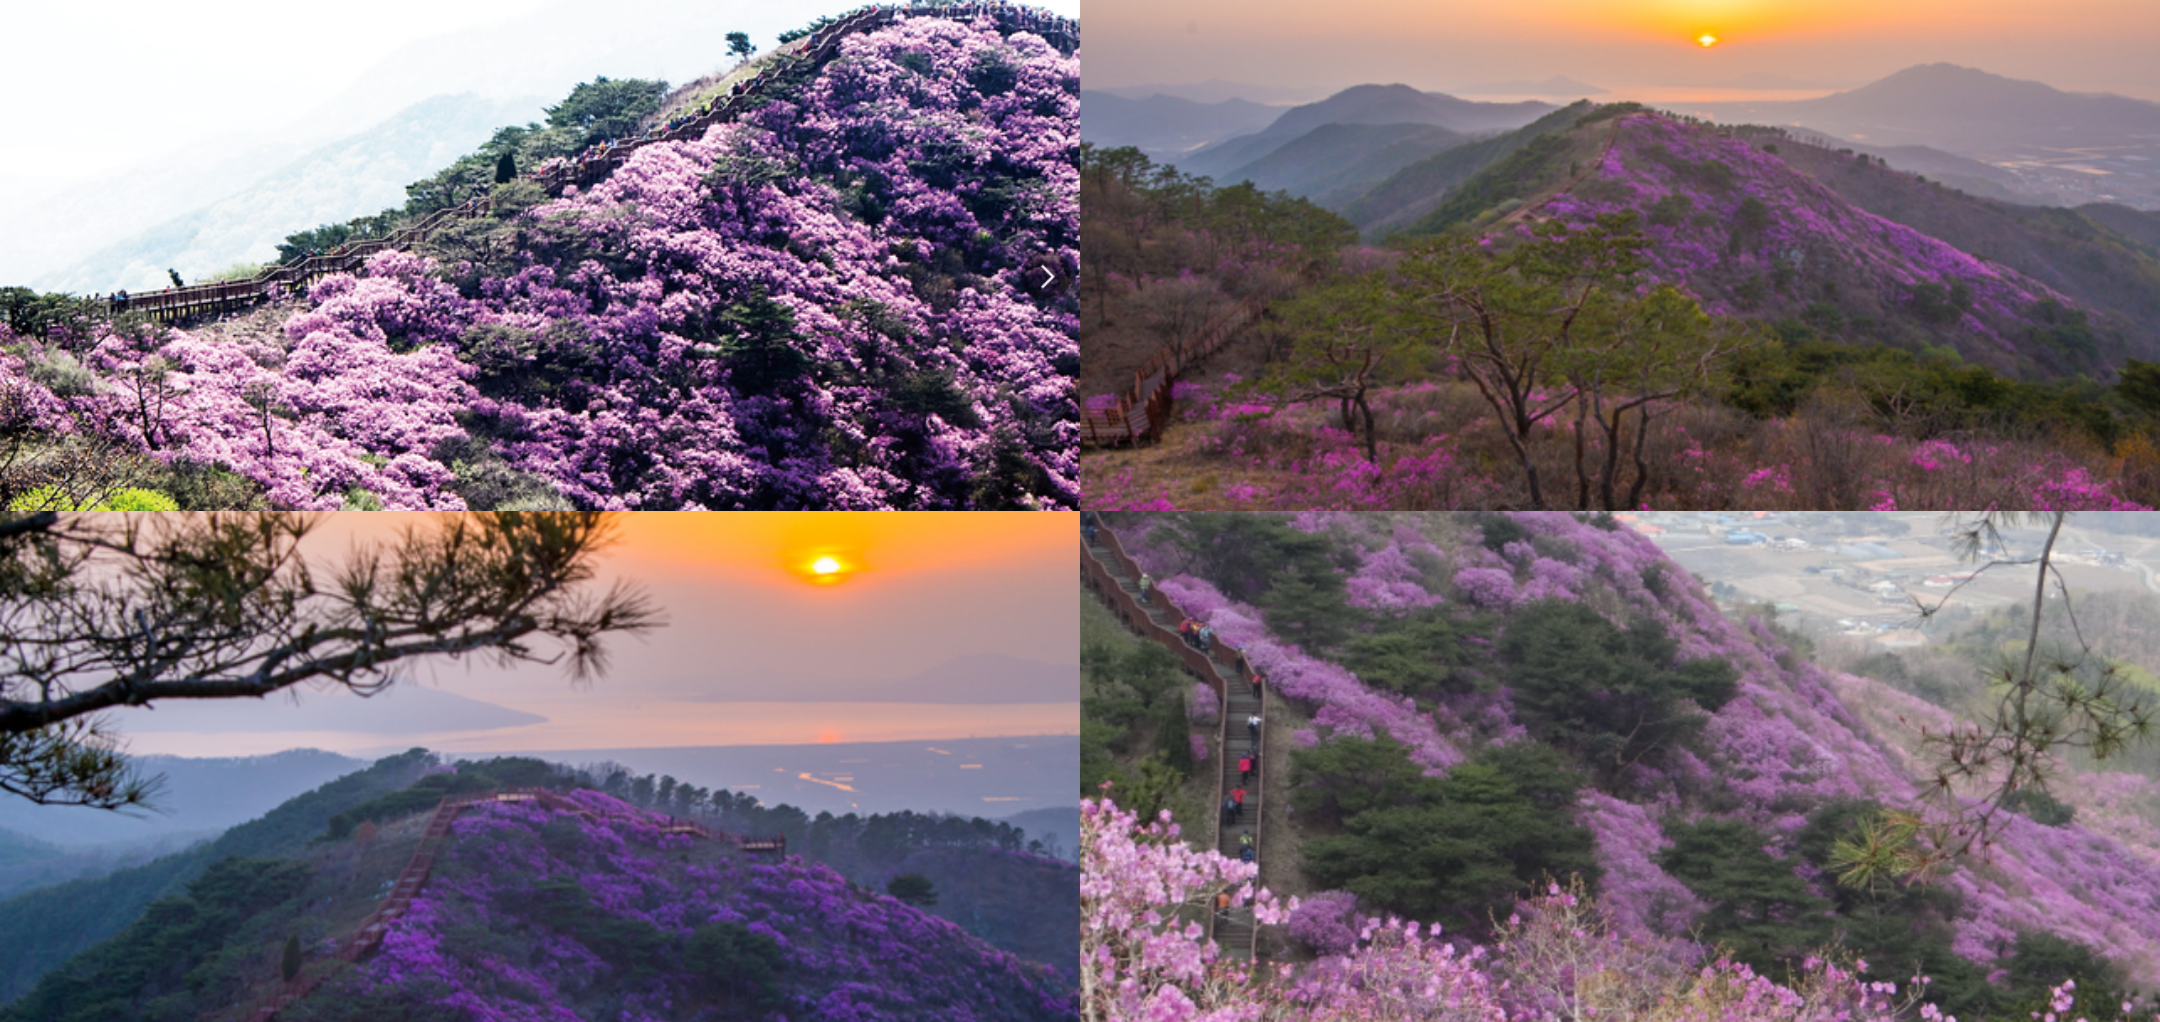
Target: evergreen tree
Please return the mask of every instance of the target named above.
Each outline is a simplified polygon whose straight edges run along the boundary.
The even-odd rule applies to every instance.
[[[938,896],[931,879],[919,874],[902,874],[892,878],[887,885],[887,894],[904,903],[925,908],[938,904]]]
[[[499,156],[495,167],[494,180],[495,184],[504,184],[514,181],[517,177],[518,173],[513,152],[505,151]]]
[[[283,950],[281,964],[281,975],[289,983],[298,976],[303,966],[303,956],[297,935],[293,935],[288,938]]]
[[[1597,871],[1591,834],[1573,821],[1574,801],[1582,780],[1552,748],[1535,742],[1518,742],[1487,750],[1439,778],[1427,778],[1396,748],[1401,765],[1369,764],[1386,779],[1365,810],[1345,818],[1341,833],[1313,838],[1300,850],[1306,870],[1318,884],[1347,890],[1373,906],[1423,921],[1443,921],[1452,929],[1480,932],[1528,886],[1547,876],[1579,874],[1594,880]],[[1347,788],[1339,787],[1334,795],[1339,805]]]
[[[1760,973],[1771,974],[1778,963],[1793,963],[1825,944],[1830,936],[1826,913],[1830,906],[1793,872],[1793,863],[1764,851],[1769,835],[1738,821],[1707,819],[1695,824],[1671,822],[1664,829],[1674,844],[1659,854],[1658,865],[1711,906],[1699,921],[1705,939],[1728,947],[1735,961],[1746,963]]]

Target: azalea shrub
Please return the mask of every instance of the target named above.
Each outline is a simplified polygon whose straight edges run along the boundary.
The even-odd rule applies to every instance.
[[[522,1004],[525,1018],[571,1019],[602,1008],[643,1018],[688,1019],[708,1010],[736,1011],[742,1017],[852,1018],[1071,1019],[1075,1007],[1054,974],[984,945],[954,924],[855,884],[825,867],[795,859],[769,863],[663,830],[663,821],[597,792],[571,793],[576,812],[530,803],[483,803],[460,816],[425,885],[373,956],[305,1001],[307,1019],[351,1019],[350,1004],[376,1003],[453,1009],[452,1019],[498,1018],[503,1004]]]
[[[1317,910],[1294,898],[1285,910],[1268,891],[1250,885],[1251,867],[1209,851],[1186,849],[1168,822],[1143,823],[1111,802],[1083,801],[1083,1018],[1093,1022],[1268,1022],[1315,1019],[1336,1022],[1411,1018],[1466,1022],[1579,1022],[1616,1017],[1646,1022],[1870,1022],[1945,1018],[1933,1004],[1915,1004],[1928,981],[1915,976],[1904,983],[1868,980],[1851,961],[1812,957],[1779,982],[1722,957],[1696,967],[1697,953],[1681,945],[1625,936],[1611,927],[1601,906],[1579,885],[1554,884],[1516,904],[1491,943],[1466,944],[1439,927],[1393,918],[1354,917],[1352,908],[1332,893],[1316,896]],[[1313,937],[1317,959],[1264,967],[1225,958],[1191,916],[1223,892],[1265,926],[1284,924]],[[2051,991],[2057,1004],[2071,1004],[2070,984]]]
[[[1077,271],[1078,61],[1028,31],[1002,32],[995,21],[916,17],[846,38],[831,61],[798,72],[772,100],[695,138],[640,146],[608,179],[550,200],[535,194],[449,232],[421,252],[382,251],[359,273],[316,281],[268,335],[117,324],[85,342],[79,354],[96,383],[66,398],[23,366],[0,363],[0,385],[22,391],[36,427],[62,433],[87,420],[112,422],[138,450],[159,459],[221,465],[253,481],[279,506],[419,508],[557,502],[639,509],[1006,509],[1072,507],[1077,501],[1076,302],[1061,290]]]

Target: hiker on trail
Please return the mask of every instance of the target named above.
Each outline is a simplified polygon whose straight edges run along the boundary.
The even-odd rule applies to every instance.
[[[1091,509],[1085,509],[1082,515],[1082,529],[1085,542],[1092,546],[1095,542],[1098,531],[1098,521],[1096,513]]]
[[[1235,804],[1237,809],[1237,816],[1242,817],[1242,810],[1246,795],[1245,789],[1241,787],[1233,790],[1231,797]]]
[[[129,303],[129,293],[124,289],[120,289],[115,296],[115,310],[124,311]]]
[[[1215,906],[1218,915],[1226,915],[1230,908],[1231,898],[1229,892],[1225,891],[1217,894],[1215,901]]]
[[[1180,636],[1188,646],[1197,648],[1198,644],[1197,636],[1198,626],[1191,618],[1184,618],[1178,628]]]
[[[1248,864],[1256,864],[1256,854],[1255,850],[1252,846],[1248,845],[1241,849],[1240,856],[1241,861]]]
[[[1247,722],[1250,736],[1256,749],[1259,739],[1259,735],[1261,724],[1261,718],[1257,715],[1250,715]]]
[[[1262,687],[1264,675],[1256,670],[1251,679],[1253,695],[1256,700],[1260,698],[1262,693]]]
[[[1249,755],[1241,757],[1238,764],[1238,768],[1241,774],[1241,782],[1246,783],[1250,782],[1253,765],[1253,758]]]
[[[1150,604],[1150,595],[1154,585],[1154,580],[1150,574],[1143,573],[1139,581],[1140,602],[1144,605]]]
[[[1240,834],[1240,843],[1241,847],[1248,848],[1254,847],[1254,839],[1251,833]]]
[[[1209,652],[1214,632],[1210,626],[1203,624],[1197,627],[1198,648],[1204,654]]]
[[[1237,822],[1238,805],[1233,798],[1226,797],[1222,807],[1224,824],[1233,824]]]
[[[168,273],[174,288],[180,288],[185,286],[180,276],[175,269],[169,268]]]

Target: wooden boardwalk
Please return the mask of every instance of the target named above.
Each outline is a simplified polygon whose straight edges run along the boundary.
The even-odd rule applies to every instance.
[[[1169,647],[1187,673],[1214,690],[1219,700],[1217,789],[1212,808],[1215,850],[1231,858],[1238,858],[1244,838],[1250,836],[1259,866],[1266,868],[1263,819],[1265,771],[1256,767],[1238,824],[1226,821],[1219,807],[1241,781],[1236,768],[1238,757],[1262,744],[1251,740],[1246,721],[1253,716],[1265,717],[1266,688],[1250,684],[1257,672],[1243,654],[1218,640],[1206,654],[1184,640],[1176,628],[1187,616],[1157,589],[1142,603],[1139,584],[1142,571],[1108,526],[1099,526],[1091,543],[1083,534],[1082,581],[1131,631]],[[1262,954],[1250,904],[1221,913],[1208,911],[1207,934],[1228,957],[1257,961]]]
[[[1157,440],[1167,426],[1173,410],[1172,390],[1180,373],[1219,350],[1235,335],[1236,331],[1259,316],[1264,304],[1256,299],[1237,305],[1212,321],[1186,342],[1165,346],[1134,372],[1133,386],[1111,408],[1082,411],[1082,445],[1109,446]]]

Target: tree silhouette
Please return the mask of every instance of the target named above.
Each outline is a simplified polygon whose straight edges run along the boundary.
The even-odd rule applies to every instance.
[[[443,519],[433,530],[409,529],[395,542],[358,548],[343,565],[319,573],[297,550],[318,520],[291,512],[69,517],[50,512],[0,521],[0,789],[36,802],[114,808],[146,805],[157,783],[136,773],[116,749],[110,722],[99,711],[172,699],[262,697],[307,681],[372,694],[390,686],[403,666],[421,657],[485,654],[500,662],[562,663],[574,679],[587,679],[606,665],[603,636],[656,628],[661,618],[644,595],[623,584],[592,593],[593,558],[612,536],[612,520],[602,512],[489,512]]]
[[[932,880],[920,874],[902,874],[892,878],[887,885],[887,894],[904,903],[919,907],[934,906],[939,899]]]
[[[751,43],[747,33],[738,31],[727,33],[726,38],[728,45],[728,55],[744,61],[757,50]]]

